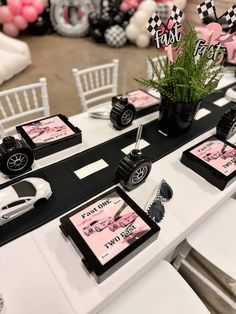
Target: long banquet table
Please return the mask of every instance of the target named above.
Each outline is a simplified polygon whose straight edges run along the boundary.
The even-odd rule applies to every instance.
[[[111,300],[151,268],[155,264],[174,250],[186,237],[192,231],[205,220],[204,219],[236,192],[236,181],[223,191],[217,189],[202,178],[183,165],[180,160],[183,151],[214,133],[213,129],[188,143],[165,157],[154,163],[151,173],[144,184],[129,193],[130,197],[142,207],[144,207],[158,182],[163,178],[171,185],[174,191],[174,197],[166,206],[166,215],[160,224],[161,230],[158,239],[102,283],[98,285],[92,276],[85,271],[77,252],[69,240],[63,237],[59,227],[59,218],[58,218],[2,247],[0,251],[0,291],[3,295],[5,303],[3,314],[69,314],[73,313],[82,314],[97,313]],[[89,118],[88,113],[83,113],[69,118],[72,123],[83,130],[83,143],[37,161],[35,168],[43,167],[106,141],[127,131],[127,129],[119,132],[113,129],[109,121]],[[136,128],[141,123],[146,123],[157,118],[157,112],[135,120],[129,130]],[[220,87],[234,82],[235,78],[225,79],[220,82]],[[4,178],[0,178],[0,183],[4,182]]]

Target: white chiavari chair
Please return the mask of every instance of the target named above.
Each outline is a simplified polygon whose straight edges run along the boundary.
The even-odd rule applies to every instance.
[[[16,124],[18,124],[18,121],[25,122],[34,119],[35,115],[37,118],[42,117],[49,116],[50,114],[47,86],[47,82],[46,78],[41,78],[38,83],[30,84],[7,90],[1,91],[0,94],[0,137],[3,137],[9,134],[14,133]]]
[[[161,73],[162,78],[164,74],[165,73],[163,73],[161,65],[164,65],[167,59],[167,56],[165,55],[161,55],[163,56],[160,56],[152,58],[152,61],[157,65],[158,69]],[[151,65],[147,59],[147,71],[148,79],[156,79],[155,74],[153,74],[152,66]],[[148,89],[148,92],[154,96],[158,98],[160,98],[160,93],[155,90],[151,89]]]
[[[77,69],[76,68],[72,70],[74,75],[78,94],[82,107],[82,111],[87,111],[90,105],[97,104],[104,104],[111,103],[111,97],[115,96],[117,95],[118,79],[118,72],[119,60],[114,59],[111,63],[97,66],[81,70]]]
[[[166,55],[161,55],[163,56],[160,56],[152,58],[152,60],[157,66],[160,71],[161,71],[161,65],[160,65],[161,63],[164,67],[164,65],[166,61],[167,57]],[[149,79],[154,78],[152,79],[155,79],[155,74],[153,78],[153,72],[152,69],[151,65],[147,60],[147,74]],[[163,72],[162,71],[161,76],[163,76]]]

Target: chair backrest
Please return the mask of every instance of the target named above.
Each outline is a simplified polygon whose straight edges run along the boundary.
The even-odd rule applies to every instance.
[[[118,72],[119,60],[114,59],[111,63],[97,66],[81,70],[75,69],[72,70],[75,78],[76,84],[77,89],[83,111],[87,111],[89,106],[89,105],[97,103],[104,103],[104,101],[110,99],[117,94],[118,78]]]
[[[164,74],[162,71],[160,64],[163,65],[165,64],[167,57],[166,55],[161,55],[163,56],[160,56],[152,58],[152,61],[156,64],[158,68],[161,72],[161,76],[165,75]],[[147,74],[149,79],[153,78],[154,79],[156,78],[154,74],[154,78],[153,76],[153,73],[151,65],[148,61],[147,59]]]
[[[34,116],[41,117],[49,116],[50,114],[48,95],[47,88],[47,82],[46,78],[41,78],[38,83],[22,86],[0,92],[0,137],[3,137],[15,131],[15,125],[18,124],[19,120],[23,120],[25,122],[29,120],[32,120]]]

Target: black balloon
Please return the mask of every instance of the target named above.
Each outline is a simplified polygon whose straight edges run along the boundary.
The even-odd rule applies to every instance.
[[[121,0],[111,0],[108,2],[108,6],[104,7],[104,5],[103,0],[101,0],[101,9],[100,14],[94,12],[89,15],[90,33],[96,42],[105,42],[104,36],[105,30],[114,25],[118,25],[125,28],[127,25],[127,23],[124,24],[125,20],[125,14],[119,11]]]
[[[91,27],[93,27],[93,28],[98,26],[99,22],[99,15],[97,13],[93,12],[91,12],[88,17],[88,21]]]
[[[115,8],[111,8],[113,9],[109,10],[109,14],[113,19],[118,13],[119,15],[120,10],[119,12],[119,9]]]
[[[38,35],[36,36],[44,35],[47,31],[48,29],[47,24],[45,20],[42,16],[39,16],[36,22],[32,23],[30,23],[28,29],[32,35]]]
[[[105,31],[109,26],[111,26],[113,22],[112,23],[112,18],[108,15],[102,15],[99,20],[98,28],[99,27],[101,29]]]
[[[104,31],[103,33],[100,29],[96,28],[98,29],[91,29],[90,32],[91,35],[96,42],[101,43],[105,41],[104,36]]]
[[[128,21],[124,21],[121,26],[125,29],[129,24],[129,22]]]
[[[52,30],[52,27],[49,14],[49,9],[46,9],[43,14],[40,15],[34,23],[29,23],[28,29],[31,34],[34,35],[39,36],[43,35]]]
[[[115,15],[113,19],[114,23],[114,24],[119,25],[121,26],[123,23],[125,19],[124,18],[124,14],[121,12],[120,12],[116,15]]]
[[[129,21],[129,19],[133,16],[136,11],[136,9],[134,8],[132,8],[128,10],[125,14],[124,19],[128,21]]]

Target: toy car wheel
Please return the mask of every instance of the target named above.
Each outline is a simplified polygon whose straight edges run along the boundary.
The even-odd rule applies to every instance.
[[[140,183],[147,177],[148,171],[148,166],[146,165],[142,165],[136,169],[132,175],[131,180],[131,182],[135,185]]]
[[[109,230],[113,232],[117,230],[118,228],[118,226],[117,225],[113,225],[109,227]]]
[[[27,166],[28,162],[28,157],[25,153],[21,152],[20,152],[13,154],[7,161],[7,168],[11,171],[21,171]]]
[[[123,129],[127,127],[132,124],[133,119],[134,121],[135,113],[135,108],[134,106],[130,104],[126,105],[118,103],[116,103],[112,108],[110,115],[110,119],[114,127],[115,128],[119,130]]]
[[[46,202],[48,200],[46,198],[43,198],[39,199],[36,203],[35,201],[34,208],[36,208]]]
[[[125,110],[121,116],[120,121],[121,119],[121,123],[125,126],[130,124],[133,119],[134,115],[133,110],[129,109]]]
[[[99,227],[95,227],[95,231],[97,232],[101,232],[101,229]]]
[[[227,139],[233,136],[236,132],[236,107],[234,107],[231,109],[226,111],[224,114],[221,118],[217,125],[217,136],[222,139]]]
[[[34,156],[31,150],[27,148],[22,148],[20,149],[19,149],[15,152],[9,155],[3,162],[0,167],[0,169],[4,174],[11,175],[17,175],[23,173],[28,170],[31,166],[34,160]]]
[[[8,138],[4,138],[2,145],[1,143],[0,152],[0,171],[7,175],[8,175],[12,176],[21,174],[30,169],[34,161],[34,155],[31,149],[27,146],[25,144],[23,141],[17,140],[13,137],[6,137]]]
[[[56,32],[63,36],[72,37],[80,37],[85,35],[89,32],[89,27],[88,16],[91,11],[87,0],[77,0],[71,1],[61,0],[57,0],[52,3],[50,9],[50,16],[51,22]],[[69,21],[66,19],[69,18]],[[68,14],[67,12],[68,9]]]

